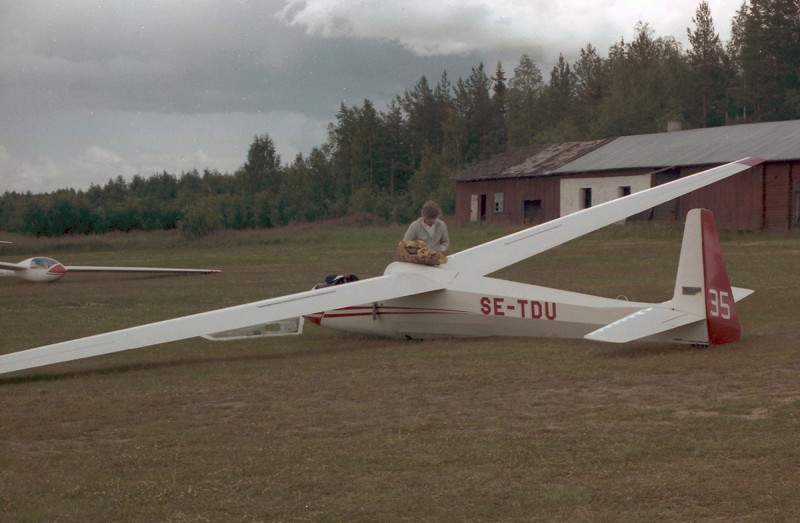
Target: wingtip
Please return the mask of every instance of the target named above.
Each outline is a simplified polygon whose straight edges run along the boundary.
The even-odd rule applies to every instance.
[[[752,167],[760,164],[766,161],[764,158],[756,157],[748,157],[735,162]]]

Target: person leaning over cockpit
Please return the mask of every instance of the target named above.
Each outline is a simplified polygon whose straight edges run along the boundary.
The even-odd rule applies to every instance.
[[[410,224],[403,238],[404,241],[424,241],[431,251],[440,252],[445,252],[449,246],[449,238],[446,224],[440,219],[442,212],[439,206],[432,201],[428,201],[423,206],[421,210],[421,217]]]

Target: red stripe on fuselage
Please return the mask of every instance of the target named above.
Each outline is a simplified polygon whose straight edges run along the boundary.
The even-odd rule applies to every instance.
[[[466,314],[470,311],[443,309],[421,308],[407,307],[394,307],[380,306],[376,307],[368,306],[351,306],[306,316],[304,317],[313,323],[320,325],[323,319],[343,318],[348,317],[392,315],[409,315],[432,314]]]

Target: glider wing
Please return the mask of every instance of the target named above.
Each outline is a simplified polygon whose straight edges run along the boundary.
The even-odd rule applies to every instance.
[[[17,271],[24,270],[27,268],[25,267],[15,263],[0,262],[0,269],[4,270]]]
[[[217,273],[221,270],[209,269],[195,269],[173,268],[128,267],[99,266],[66,266],[67,272],[128,272],[151,273]]]
[[[322,311],[443,289],[446,284],[433,278],[426,277],[414,270],[294,294],[125,329],[8,354],[0,355],[0,374],[25,369],[175,341],[249,326],[261,323],[268,323]],[[437,272],[430,270],[431,275]]]
[[[465,275],[486,275],[576,238],[723,179],[762,163],[763,159],[750,157],[710,169],[661,185],[579,211],[471,248],[448,256],[448,264],[441,266],[444,270],[458,272]]]

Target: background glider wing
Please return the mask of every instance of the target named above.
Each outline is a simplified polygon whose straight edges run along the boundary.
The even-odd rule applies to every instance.
[[[65,266],[68,272],[130,272],[153,273],[217,273],[221,270],[209,269],[195,269],[173,268],[160,268],[138,267],[125,267],[103,266]]]
[[[8,354],[0,355],[0,374],[25,369],[169,342],[264,323],[272,322],[322,311],[443,289],[445,284],[414,273],[399,273],[269,299],[232,307],[125,329]]]
[[[576,238],[656,206],[760,164],[765,160],[758,158],[747,158],[713,168],[705,171],[576,212],[448,256],[448,263],[441,268],[467,275],[486,275]]]

